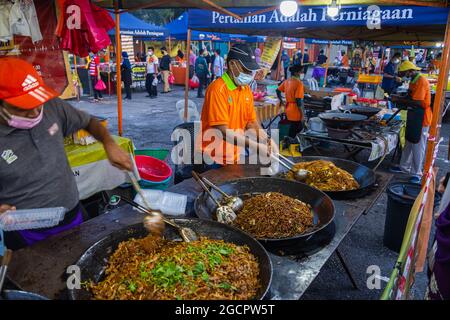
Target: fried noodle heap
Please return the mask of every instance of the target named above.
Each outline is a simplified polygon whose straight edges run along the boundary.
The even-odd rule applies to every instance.
[[[323,191],[345,191],[359,189],[359,184],[350,173],[338,167],[333,162],[322,160],[317,160],[315,161],[297,163],[293,168],[295,172],[301,169],[307,170],[311,172],[304,183]],[[295,180],[293,171],[289,171],[286,175],[286,178],[290,180]]]
[[[242,300],[255,298],[257,291],[260,287],[258,262],[247,246],[239,246],[219,240],[213,240],[205,238],[190,243],[169,241],[156,237],[149,237],[142,239],[133,239],[120,243],[118,248],[110,258],[106,271],[106,278],[97,284],[91,283],[87,286],[93,294],[94,299],[114,300],[157,300],[180,299],[211,299]]]
[[[233,223],[233,225],[247,232],[260,239],[268,238],[275,239],[292,237],[304,233],[313,227],[313,214],[310,206],[301,201],[276,192],[270,192],[263,194],[254,196],[244,201],[244,207],[238,214],[236,219]]]

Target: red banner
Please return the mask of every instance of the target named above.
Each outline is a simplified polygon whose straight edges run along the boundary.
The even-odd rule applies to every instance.
[[[64,58],[65,54],[59,47],[59,41],[55,34],[55,30],[57,23],[57,17],[55,4],[54,0],[40,0],[34,2],[41,32],[44,39],[33,44],[31,37],[27,37],[14,35],[13,41],[6,45],[0,47],[0,56],[16,56],[32,63],[36,69],[44,79],[45,83],[61,94],[63,94],[65,90],[69,85],[67,65]],[[72,83],[68,89],[72,89]]]

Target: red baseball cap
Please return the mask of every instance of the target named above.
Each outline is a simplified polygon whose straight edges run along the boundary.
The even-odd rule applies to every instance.
[[[18,108],[27,110],[35,108],[54,98],[60,96],[57,92],[44,84],[44,82],[35,69],[29,62],[17,58],[9,57],[0,58],[0,99]]]

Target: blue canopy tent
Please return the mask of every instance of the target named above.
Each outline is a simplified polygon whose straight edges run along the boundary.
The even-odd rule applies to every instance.
[[[165,40],[169,36],[169,32],[166,28],[154,25],[150,23],[145,22],[139,19],[133,15],[129,13],[122,13],[120,19],[120,34],[138,37],[143,40]],[[115,28],[108,33],[111,35],[115,35]],[[113,19],[114,19],[114,14],[110,13]]]
[[[331,18],[326,14],[327,6],[300,6],[296,14],[292,17],[283,17],[278,8],[251,16],[252,12],[262,12],[264,8],[231,8],[230,11],[245,18],[240,20],[228,15],[214,11],[195,9],[189,10],[188,27],[193,30],[210,30],[218,32],[228,32],[251,35],[284,36],[303,38],[313,38],[331,40],[340,40],[344,39],[361,40],[394,41],[438,41],[443,39],[448,13],[448,8],[438,7],[410,6],[378,6],[379,10],[367,5],[350,5],[341,7],[338,16]]]
[[[184,12],[181,16],[169,23],[164,26],[169,31],[171,39],[182,40],[186,40],[188,31],[188,12]],[[191,33],[191,41],[223,41],[225,42],[230,41],[228,33],[218,33],[206,31],[196,31],[192,30]]]

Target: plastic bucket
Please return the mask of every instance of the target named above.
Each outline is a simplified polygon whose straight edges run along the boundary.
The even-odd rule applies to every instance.
[[[387,191],[388,198],[387,203],[385,224],[383,242],[384,246],[396,252],[400,252],[401,247],[411,209],[415,201],[421,190],[421,185],[402,182],[388,184]],[[436,192],[434,205],[437,206],[440,201],[440,197]]]

